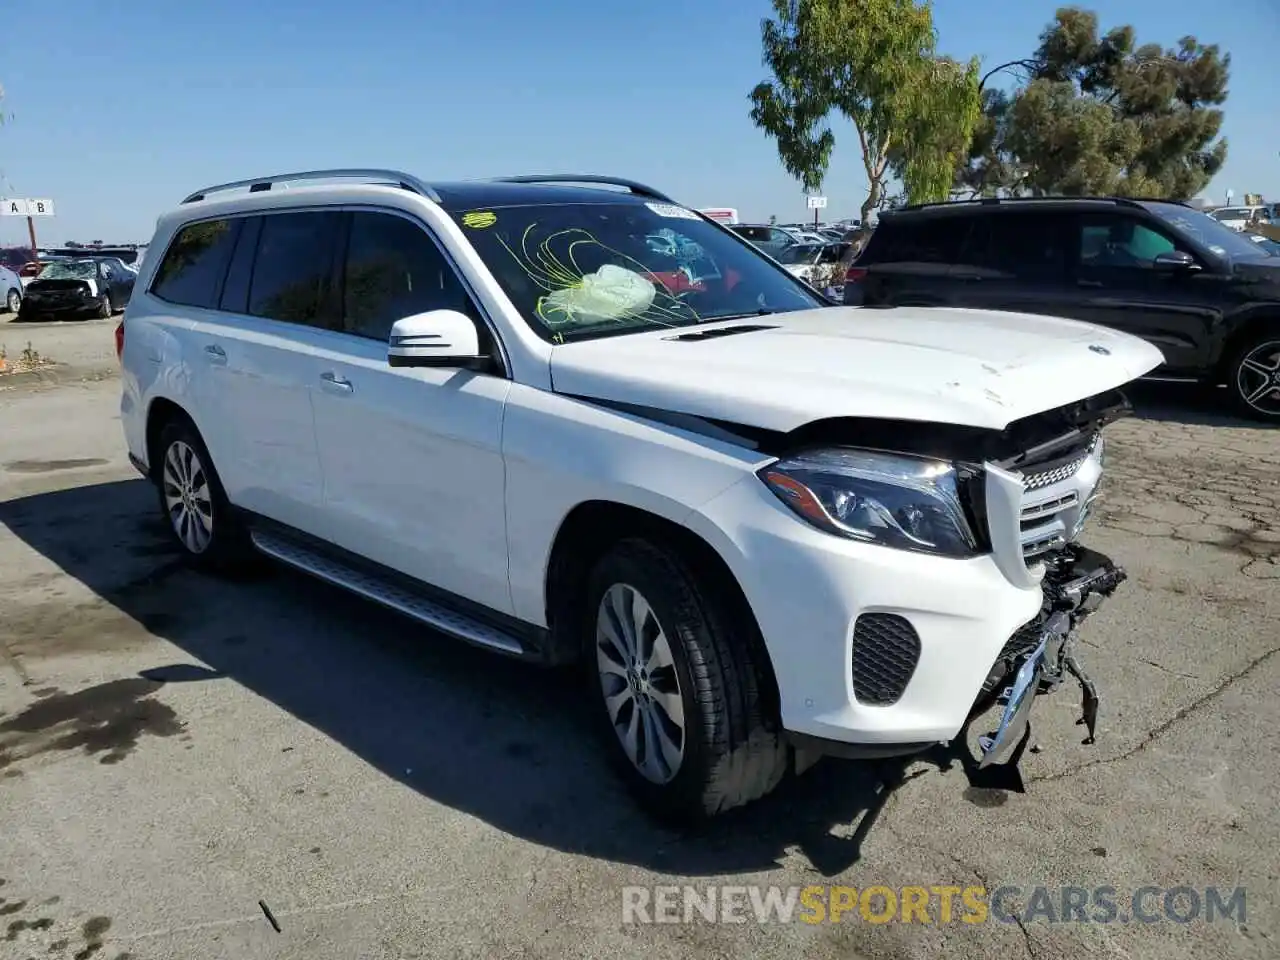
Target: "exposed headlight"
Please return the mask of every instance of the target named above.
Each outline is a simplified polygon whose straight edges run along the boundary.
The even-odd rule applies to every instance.
[[[781,460],[760,470],[758,475],[787,506],[814,526],[845,538],[897,548],[956,557],[975,555],[978,545],[960,502],[956,469],[952,464],[925,458],[860,450],[832,448]]]

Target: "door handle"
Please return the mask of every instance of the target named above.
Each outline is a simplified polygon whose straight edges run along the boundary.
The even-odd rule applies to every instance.
[[[1101,281],[1084,279],[1077,279],[1077,285],[1081,287],[1092,288],[1102,288],[1103,284]]]
[[[321,374],[322,387],[333,392],[344,393],[351,393],[353,390],[353,386],[349,380],[332,371],[327,371]]]
[[[211,345],[207,345],[204,349],[207,360],[211,363],[219,365],[225,364],[227,360],[225,352],[220,346],[215,344]]]

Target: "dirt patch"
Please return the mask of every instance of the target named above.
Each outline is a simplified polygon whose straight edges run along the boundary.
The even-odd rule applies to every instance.
[[[102,764],[117,764],[132,752],[144,736],[170,737],[182,734],[184,726],[172,708],[151,696],[164,685],[159,681],[137,676],[108,682],[71,693],[56,693],[35,701],[22,711],[0,723],[0,768],[46,754],[82,750],[86,755],[97,756]]]

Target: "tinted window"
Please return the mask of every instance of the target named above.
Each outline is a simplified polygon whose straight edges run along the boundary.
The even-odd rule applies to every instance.
[[[383,341],[388,339],[391,327],[397,320],[419,313],[442,309],[456,310],[475,317],[468,294],[450,265],[423,228],[410,220],[393,214],[355,213],[352,220],[346,262],[344,292],[344,330]]]
[[[247,313],[249,288],[263,217],[251,217],[243,221],[223,286],[219,309],[230,312],[239,313]]]
[[[336,212],[306,212],[268,215],[264,217],[250,286],[248,314],[291,323],[333,328],[337,326],[331,279],[336,238],[342,215]]]
[[[1017,277],[1054,278],[1063,275],[1066,265],[1066,219],[1062,214],[1043,212],[1014,212],[981,217],[975,221],[973,231],[966,246],[962,262],[1010,273]]]
[[[1145,225],[1133,217],[1120,214],[1097,214],[1084,216],[1080,219],[1079,242],[1079,262],[1081,267],[1134,268],[1151,268],[1157,255],[1178,250],[1177,245],[1166,235]]]
[[[181,229],[170,246],[157,272],[150,291],[156,296],[171,303],[211,309],[216,303],[219,289],[235,241],[239,223],[234,220],[215,220],[192,224]]]
[[[953,264],[960,261],[961,252],[970,231],[971,218],[954,216],[903,219],[880,228],[872,237],[874,262],[899,262]]]
[[[770,228],[761,227],[736,225],[729,228],[744,238],[753,242],[767,242],[770,238]]]

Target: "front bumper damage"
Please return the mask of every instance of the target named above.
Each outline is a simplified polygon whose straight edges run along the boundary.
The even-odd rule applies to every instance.
[[[1082,690],[1082,717],[1076,722],[1087,727],[1086,745],[1094,742],[1099,704],[1097,689],[1081,666],[1075,652],[1077,629],[1127,578],[1125,571],[1103,554],[1072,544],[1047,561],[1043,583],[1044,603],[1038,617],[1018,631],[1002,651],[975,706],[974,715],[983,712],[994,702],[1004,704],[997,730],[978,739],[980,754],[979,769],[1001,764],[1016,764],[1031,737],[1030,716],[1037,696],[1056,691],[1068,676],[1075,678]]]

